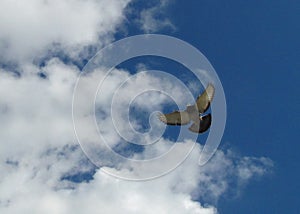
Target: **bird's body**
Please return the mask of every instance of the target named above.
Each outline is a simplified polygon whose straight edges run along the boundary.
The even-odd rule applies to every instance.
[[[199,113],[196,105],[188,105],[185,111],[189,114],[190,120],[194,121],[195,122],[199,121]]]
[[[211,123],[211,114],[209,114],[202,116],[203,113],[206,112],[209,107],[214,95],[214,88],[212,84],[209,84],[204,92],[199,96],[198,97],[195,104],[193,105],[187,105],[186,109],[183,111],[175,111],[171,113],[167,114],[160,114],[159,119],[163,122],[168,125],[185,125],[191,122],[193,122],[193,123],[189,128],[190,131],[198,133],[202,133],[204,132],[210,127]]]

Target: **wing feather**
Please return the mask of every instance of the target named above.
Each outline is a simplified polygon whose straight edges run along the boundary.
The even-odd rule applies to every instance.
[[[164,123],[168,125],[185,125],[189,123],[190,122],[190,118],[188,113],[185,111],[174,111],[174,112],[167,114],[161,114],[159,115],[159,119]]]
[[[203,113],[209,108],[210,104],[212,101],[214,95],[215,89],[213,85],[211,84],[209,84],[203,93],[197,98],[196,103],[199,113]]]

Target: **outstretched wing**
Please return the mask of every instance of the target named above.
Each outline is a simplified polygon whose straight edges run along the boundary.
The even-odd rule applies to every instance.
[[[207,114],[209,115],[202,116],[198,119],[200,119],[199,122],[194,122],[189,128],[190,131],[197,133],[202,133],[206,131],[210,128],[211,124],[211,120],[212,120],[211,114]]]
[[[168,125],[185,125],[189,123],[190,122],[190,118],[189,114],[185,111],[174,111],[174,112],[167,114],[161,114],[159,115],[159,119],[164,123]]]
[[[211,84],[209,84],[203,93],[197,98],[196,103],[199,113],[203,113],[209,108],[210,104],[212,101],[214,94],[215,90],[213,85]]]

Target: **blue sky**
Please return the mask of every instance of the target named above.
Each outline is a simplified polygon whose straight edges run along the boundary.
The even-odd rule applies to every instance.
[[[74,1],[54,0],[48,3],[33,0],[26,3],[0,2],[0,116],[1,120],[0,129],[0,206],[0,213],[91,213],[100,209],[105,213],[151,213],[152,209],[157,213],[219,213],[299,213],[298,198],[300,186],[298,129],[300,102],[298,96],[300,44],[300,3],[294,0],[280,1],[239,1],[235,0],[223,1],[188,1],[148,0]],[[77,118],[80,125],[75,137],[72,116],[72,100],[75,83],[85,64],[95,53],[106,45],[117,40],[143,33],[154,33],[172,36],[187,42],[201,51],[214,67],[222,83],[226,97],[227,109],[226,128],[219,149],[207,165],[201,168],[196,164],[204,141],[209,133],[199,136],[198,143],[189,157],[180,167],[163,177],[145,182],[130,182],[105,174],[126,175],[127,171],[139,174],[148,173],[131,162],[114,159],[102,145],[93,151],[94,142],[98,142],[88,121],[92,113],[89,108],[89,89],[95,85],[97,78],[103,78],[105,69],[82,78],[89,83],[83,89],[77,108],[85,116]],[[146,159],[169,149],[176,144],[178,154],[189,146],[189,142],[175,142],[181,127],[168,127],[159,142],[152,149],[138,145],[124,145],[124,139],[117,134],[109,118],[112,117],[110,102],[119,84],[131,77],[132,83],[120,90],[121,105],[130,98],[141,88],[156,87],[163,91],[169,89],[180,91],[180,87],[150,73],[143,76],[144,84],[138,85],[136,72],[145,69],[154,69],[164,71],[181,78],[186,85],[195,78],[183,65],[168,59],[154,56],[138,57],[122,63],[108,77],[109,82],[96,101],[96,121],[102,126],[104,135],[113,149],[126,157],[134,155],[139,159]],[[161,123],[148,124],[148,116],[155,110],[160,109],[167,112],[176,109],[175,103],[168,102],[157,93],[142,96],[135,101],[137,106],[130,108],[131,121],[139,131],[147,132],[151,124],[161,129]],[[119,122],[124,132],[128,131],[128,125],[120,115]],[[89,154],[96,150],[97,168],[90,163],[96,158]],[[200,86],[191,93],[196,97],[205,86]],[[167,165],[164,161],[154,166],[153,171]],[[79,146],[79,135],[84,138],[83,145]],[[137,144],[144,139],[136,138]]]
[[[245,213],[280,213],[284,212],[293,213],[299,213],[297,200],[300,188],[299,184],[300,174],[298,169],[299,163],[299,115],[300,102],[298,97],[299,91],[298,86],[300,65],[299,61],[300,51],[300,28],[298,22],[300,18],[300,3],[295,1],[266,1],[190,1],[182,3],[176,2],[169,9],[170,16],[178,31],[173,34],[191,43],[201,50],[214,66],[222,82],[226,95],[228,110],[228,116],[225,133],[223,137],[223,145],[229,144],[245,155],[261,155],[270,157],[275,163],[273,174],[265,178],[249,184],[239,198],[231,200],[225,199],[220,200],[221,213],[230,213],[234,210],[241,210]]]
[[[270,157],[275,163],[273,173],[262,179],[258,179],[248,184],[239,197],[225,197],[220,200],[220,213],[239,213],[280,213],[284,212],[299,213],[298,202],[300,173],[298,169],[300,160],[299,153],[299,114],[300,102],[298,97],[299,91],[298,86],[300,65],[299,61],[300,53],[300,29],[299,25],[300,15],[300,4],[296,1],[269,1],[265,0],[261,1],[200,1],[174,1],[168,7],[163,9],[162,13],[170,19],[176,29],[164,29],[159,31],[186,41],[198,48],[211,62],[218,74],[222,82],[226,96],[228,112],[226,128],[221,147],[230,146],[242,154],[250,156],[254,155]],[[136,33],[136,29],[129,28],[129,32]]]

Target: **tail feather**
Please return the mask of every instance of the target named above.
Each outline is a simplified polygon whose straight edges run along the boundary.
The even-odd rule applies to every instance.
[[[206,114],[208,115],[202,116],[199,118],[199,122],[194,122],[189,128],[190,131],[197,133],[202,133],[206,131],[210,128],[211,124],[211,120],[212,120],[211,114]]]

